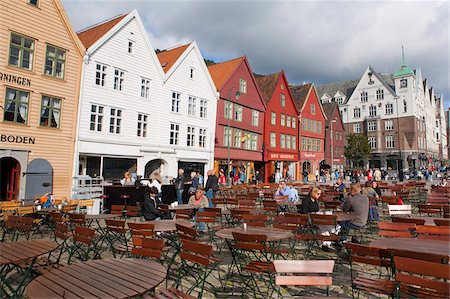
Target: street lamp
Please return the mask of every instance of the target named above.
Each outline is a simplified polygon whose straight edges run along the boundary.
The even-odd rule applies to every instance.
[[[330,121],[330,130],[331,146],[331,169],[332,173],[334,171],[333,168],[334,168],[333,161],[334,156],[333,155],[333,123],[337,122],[336,121],[336,119],[334,119]],[[332,184],[334,183],[332,180]],[[336,177],[335,179],[337,179]],[[331,173],[330,174],[331,176]]]
[[[227,101],[228,111],[226,111],[227,113],[227,142],[227,164],[228,169],[227,170],[228,172],[227,177],[228,175],[227,186],[231,185],[232,180],[231,176],[230,157],[231,136],[231,130],[230,125],[231,119],[233,115],[231,105],[231,98],[232,92],[235,87],[232,87],[229,92],[228,98]],[[238,100],[240,96],[240,92],[236,90],[235,95],[235,99]]]

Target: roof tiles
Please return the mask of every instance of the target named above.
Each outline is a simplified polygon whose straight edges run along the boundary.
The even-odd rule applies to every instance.
[[[123,14],[111,19],[103,22],[88,28],[84,30],[77,33],[81,41],[86,48],[87,49],[92,45],[110,30],[118,23],[124,18],[128,15],[127,14]]]
[[[165,73],[169,70],[172,66],[184,52],[189,46],[191,44],[187,44],[169,50],[165,50],[157,54],[157,56]]]
[[[232,75],[239,65],[244,61],[245,57],[244,56],[232,60],[212,65],[209,66],[208,69],[218,91],[219,91],[223,88],[228,80]]]
[[[312,83],[307,83],[309,84],[299,85],[295,85],[289,86],[292,95],[295,103],[299,112],[301,112],[303,106],[307,98],[309,91],[312,87]]]
[[[267,106],[272,97],[272,95],[276,87],[276,85],[281,75],[281,72],[277,73],[275,73],[270,75],[260,76],[255,76],[256,81],[260,90],[263,99],[266,105]]]

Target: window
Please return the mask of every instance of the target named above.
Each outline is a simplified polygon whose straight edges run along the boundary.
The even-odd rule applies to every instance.
[[[291,125],[292,128],[296,128],[296,124],[297,120],[295,115],[294,117],[293,115]]]
[[[360,123],[356,123],[354,124],[353,125],[353,129],[354,133],[361,133],[361,125]]]
[[[320,121],[317,122],[317,127],[318,133],[321,133],[322,129],[322,122]]]
[[[382,89],[378,89],[376,92],[376,98],[377,100],[381,100],[384,99],[384,90]]]
[[[46,53],[45,66],[45,74],[51,76],[62,79],[64,78],[65,66],[66,55],[66,51],[55,47],[53,46],[47,45]]]
[[[47,127],[56,128],[60,128],[61,106],[61,99],[47,96],[42,96],[41,109],[40,126]]]
[[[194,77],[194,68],[190,68],[189,75],[192,80]]]
[[[138,115],[137,124],[137,136],[140,137],[147,137],[148,116],[148,115],[139,113]]]
[[[176,92],[172,92],[172,102],[171,111],[174,112],[178,113],[179,112],[180,100],[180,94]]]
[[[242,131],[238,129],[234,129],[234,147],[239,148],[241,148],[241,139]]]
[[[285,115],[283,114],[281,114],[281,121],[280,122],[281,126],[285,126]]]
[[[376,137],[369,137],[368,139],[369,145],[371,149],[376,149],[377,147],[377,142]]]
[[[242,79],[240,79],[240,93],[246,94],[247,88],[247,84],[246,80]]]
[[[392,114],[393,114],[393,104],[391,103],[387,103],[385,107],[385,113],[389,115]]]
[[[107,73],[107,66],[99,63],[97,63],[96,66],[96,79],[95,84],[101,86],[105,86],[106,79]]]
[[[25,91],[8,88],[6,88],[6,94],[4,114],[4,121],[19,123],[23,123],[23,124],[27,123],[27,118],[29,102],[29,92]]]
[[[223,145],[226,146],[231,146],[231,129],[227,127],[225,127],[224,130],[224,136]]]
[[[368,100],[368,93],[364,91],[363,92],[362,91],[360,95],[361,97],[361,102],[367,102]]]
[[[11,65],[30,70],[32,69],[34,50],[34,40],[26,37],[11,33],[10,47],[9,60],[9,65]]]
[[[336,102],[339,104],[343,104],[343,97],[338,97],[337,99],[336,97]]]
[[[225,106],[224,113],[225,115],[224,114],[225,119],[232,119],[232,106],[234,104],[228,101],[226,103],[225,101]]]
[[[354,118],[360,118],[361,116],[361,109],[357,107],[355,108],[354,109]]]
[[[386,148],[394,148],[394,141],[393,136],[386,136]]]
[[[280,148],[284,149],[285,147],[286,149],[286,135],[284,134],[280,134]]]
[[[291,149],[291,135],[286,135],[286,147],[287,149]]]
[[[271,112],[271,125],[276,125],[276,112]]]
[[[296,136],[292,136],[291,140],[292,138],[292,149],[294,149],[295,151],[296,147]]]
[[[190,96],[188,99],[188,115],[191,116],[195,116],[196,114],[196,98]]]
[[[200,100],[200,118],[207,118],[207,108],[208,104],[207,100],[202,100],[204,99]]]
[[[104,107],[99,105],[93,105],[95,104],[91,105],[90,125],[90,129],[91,131],[95,131],[102,132],[103,118]]]
[[[372,132],[376,130],[376,121],[369,121],[367,124],[367,128],[368,132]]]
[[[134,48],[134,42],[132,41],[128,41],[128,52],[129,54],[133,54]]]
[[[112,133],[120,134],[121,128],[121,122],[122,110],[113,108],[111,108],[110,113],[110,128],[109,132]]]
[[[280,94],[280,103],[281,107],[285,107],[285,103],[286,105],[285,100],[285,96],[284,94]]]
[[[150,80],[145,78],[141,78],[141,97],[144,98],[148,99],[149,98]]]
[[[205,148],[206,146],[206,129],[204,129],[200,128],[199,131],[199,147],[201,147]]]
[[[394,129],[393,124],[393,120],[385,120],[385,130],[392,130]]]
[[[123,87],[124,75],[124,71],[117,69],[115,69],[114,72],[114,84],[113,86],[114,90],[122,91]]]
[[[257,135],[252,133],[251,135],[250,133],[250,148],[248,149],[253,150],[257,150],[257,143],[258,137]]]
[[[307,150],[307,138],[303,137],[302,138],[302,150],[305,151]]]
[[[29,4],[36,6],[38,6],[38,0],[29,0]]]
[[[195,138],[195,127],[189,126],[187,128],[187,144],[185,144],[189,147],[193,147],[194,146]]]
[[[290,116],[286,116],[286,127],[291,127],[291,117]]]
[[[235,115],[234,119],[237,121],[242,121],[242,106],[237,104],[235,104]]]
[[[406,100],[403,100],[403,112],[406,113],[407,111],[407,104]]]
[[[373,117],[376,116],[376,107],[375,105],[371,105],[369,108],[369,116]]]
[[[254,126],[258,126],[259,124],[259,111],[255,110],[252,110],[252,125]]]
[[[320,152],[321,150],[321,140],[317,140],[317,151]]]
[[[172,145],[178,145],[179,143],[179,124],[170,123],[170,139],[169,143]]]
[[[276,133],[274,132],[270,132],[270,146],[271,148],[275,148],[276,146]]]
[[[402,88],[406,88],[408,86],[407,83],[407,79],[404,79],[400,80],[400,87]]]
[[[313,104],[310,105],[311,114],[314,115],[316,114],[315,109],[315,105]]]
[[[307,150],[310,151],[312,150],[312,141],[314,141],[310,138],[307,138]]]

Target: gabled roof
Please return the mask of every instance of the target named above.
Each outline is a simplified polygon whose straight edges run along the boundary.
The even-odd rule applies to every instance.
[[[322,104],[323,109],[326,116],[328,120],[331,120],[334,114],[335,109],[339,109],[338,107],[338,103],[334,102],[330,102],[332,103],[328,103]]]
[[[168,50],[164,50],[161,52],[157,54],[157,56],[165,73],[169,72],[168,71],[175,63],[178,59],[189,46],[191,44],[187,44]]]
[[[255,78],[261,93],[263,101],[265,102],[266,106],[267,106],[271,99],[274,91],[276,87],[278,81],[281,75],[281,72],[262,76],[256,75],[255,74]]]
[[[122,14],[120,15],[89,27],[78,32],[78,36],[85,47],[87,49],[92,45],[110,30],[118,23],[128,15],[126,14]]]
[[[319,86],[316,87],[319,99],[323,98],[322,97],[325,93],[332,97],[339,91],[345,95],[346,95],[347,99],[349,99],[360,80],[356,80],[351,80],[336,82]]]
[[[289,86],[292,95],[295,103],[299,112],[301,112],[304,105],[308,96],[310,90],[312,86],[312,82],[307,84],[301,85],[293,85]],[[320,97],[319,100],[320,102]]]
[[[241,63],[245,60],[245,56],[234,59],[220,63],[215,64],[208,67],[208,69],[214,82],[217,89],[219,91],[223,88],[232,75]]]

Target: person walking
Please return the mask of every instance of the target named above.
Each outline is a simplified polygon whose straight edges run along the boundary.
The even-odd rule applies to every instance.
[[[183,204],[183,196],[185,179],[184,174],[184,170],[180,168],[178,171],[178,175],[176,179],[175,180],[175,187],[177,196],[177,200],[179,204]]]
[[[213,207],[213,204],[211,200],[215,196],[215,192],[218,190],[219,186],[219,184],[217,176],[216,177],[215,173],[213,169],[207,172],[207,181],[205,186],[206,194],[207,199],[208,198],[210,207]]]

